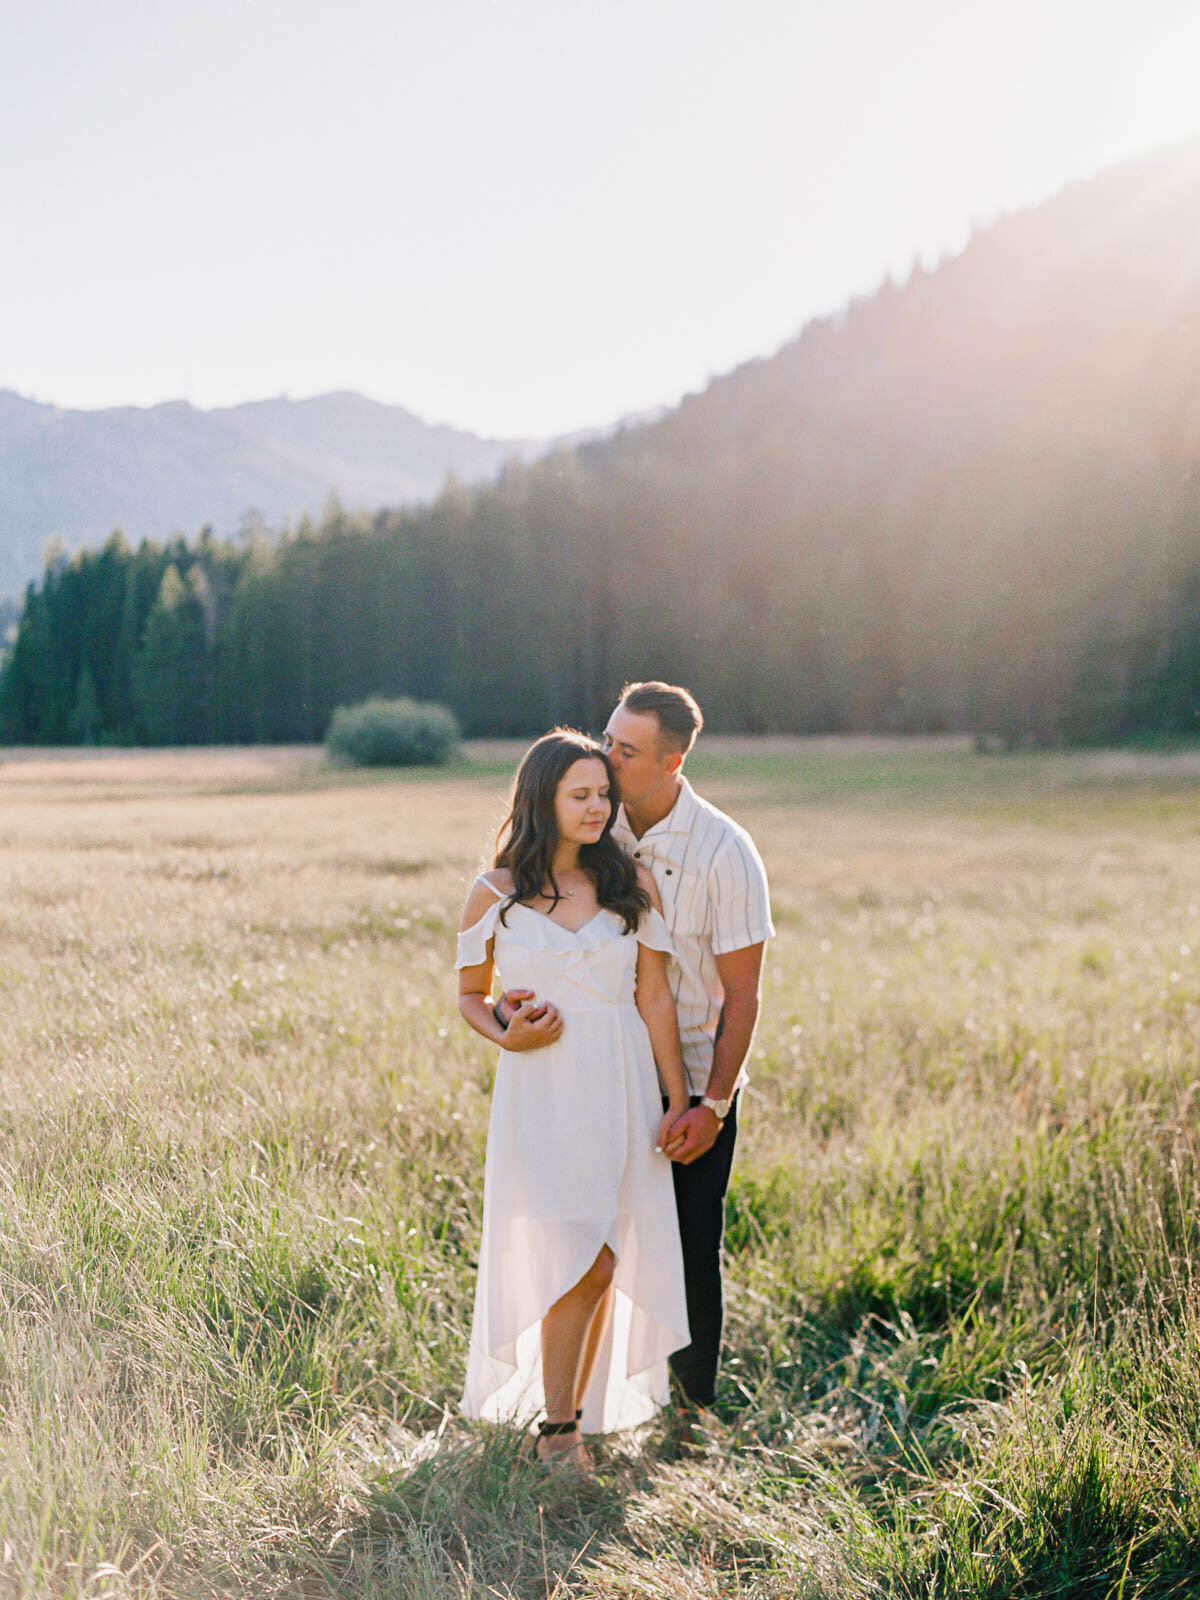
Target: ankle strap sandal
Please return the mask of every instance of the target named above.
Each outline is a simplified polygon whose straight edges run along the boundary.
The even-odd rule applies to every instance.
[[[578,1420],[573,1419],[559,1422],[543,1421],[539,1426],[534,1441],[533,1458],[543,1465],[555,1469],[572,1469],[590,1476],[590,1462],[580,1434]],[[544,1455],[540,1448],[542,1440],[556,1436],[573,1436],[563,1449]]]
[[[575,1419],[559,1422],[551,1422],[547,1419],[538,1424],[538,1436],[543,1437],[560,1435],[575,1431],[579,1421],[578,1414]]]

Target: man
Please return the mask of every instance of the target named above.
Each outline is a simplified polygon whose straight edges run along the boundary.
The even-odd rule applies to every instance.
[[[706,1407],[714,1401],[723,1318],[721,1255],[725,1200],[736,1137],[737,1099],[758,1013],[764,943],[773,933],[765,871],[748,833],[694,792],[681,770],[703,724],[700,708],[688,690],[658,682],[627,684],[605,730],[604,744],[619,781],[622,799],[612,835],[651,872],[659,889],[676,954],[669,964],[692,1106],[674,1129],[683,1133],[683,1143],[671,1149],[692,1343],[671,1357],[671,1368],[688,1407]],[[511,1003],[528,996],[515,990],[500,1003],[497,1016],[505,1024]]]
[[[714,1401],[723,1318],[721,1255],[725,1200],[736,1137],[737,1099],[759,1009],[764,942],[773,935],[765,870],[748,833],[694,792],[681,770],[704,722],[699,707],[687,690],[657,682],[627,685],[605,729],[604,743],[623,795],[612,835],[654,875],[676,951],[670,969],[693,1108],[680,1120],[685,1142],[672,1153],[692,1343],[671,1357],[671,1369],[689,1405],[705,1408]]]

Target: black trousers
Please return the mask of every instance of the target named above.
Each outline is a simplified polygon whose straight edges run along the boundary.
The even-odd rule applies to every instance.
[[[687,1307],[692,1343],[670,1355],[670,1369],[687,1399],[698,1406],[714,1403],[723,1318],[721,1251],[724,1222],[724,1204],[731,1171],[737,1127],[737,1096],[711,1149],[689,1165],[672,1164],[683,1259]],[[699,1105],[700,1097],[692,1096],[692,1107]]]

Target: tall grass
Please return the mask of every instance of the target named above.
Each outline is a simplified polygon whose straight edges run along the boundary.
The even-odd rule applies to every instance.
[[[462,891],[500,808],[506,752],[470,773],[383,783],[316,771],[129,759],[2,766],[0,958],[0,1596],[600,1597],[1183,1596],[1200,1591],[1200,1327],[1196,1291],[1200,851],[1190,759],[996,758],[958,749],[718,748],[695,782],[753,829],[772,875],[780,935],[771,953],[729,1217],[729,1327],[719,1400],[700,1455],[679,1460],[665,1423],[604,1445],[599,1476],[585,1486],[530,1468],[510,1430],[469,1427],[456,1419],[478,1227],[491,1052],[456,1021],[448,954]]]

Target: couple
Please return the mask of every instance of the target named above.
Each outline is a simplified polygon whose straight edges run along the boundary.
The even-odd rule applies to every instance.
[[[773,933],[763,866],[747,833],[694,793],[680,771],[703,720],[687,690],[655,682],[626,686],[600,745],[570,730],[556,730],[534,743],[521,764],[495,864],[468,891],[459,937],[460,1011],[475,1031],[500,1046],[488,1137],[482,1243],[463,1411],[469,1416],[526,1421],[546,1411],[534,1447],[538,1459],[584,1458],[580,1433],[614,1431],[648,1420],[667,1399],[667,1357],[687,1406],[713,1402],[722,1320],[720,1253],[724,1202],[736,1131],[736,1098],[757,1015],[763,944]],[[493,970],[498,970],[505,996],[492,1008]]]

